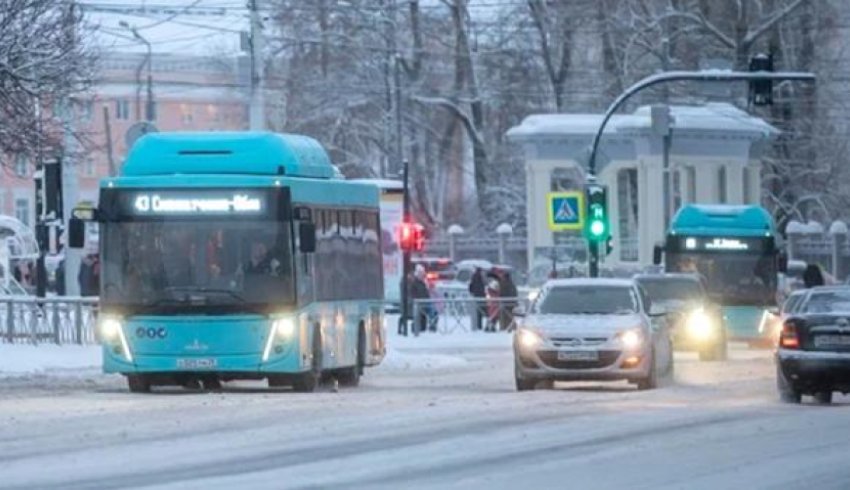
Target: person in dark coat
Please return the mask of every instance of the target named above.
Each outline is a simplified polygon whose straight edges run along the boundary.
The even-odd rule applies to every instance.
[[[484,274],[482,268],[476,268],[471,278],[468,288],[471,296],[474,301],[472,305],[472,330],[481,330],[484,317],[486,316],[486,290]]]
[[[63,258],[58,265],[55,274],[55,280],[56,284],[55,287],[57,295],[61,296],[65,296],[66,292],[65,277],[65,271],[66,263]]]
[[[78,278],[81,296],[97,296],[99,293],[100,267],[99,260],[96,254],[88,254],[83,260],[80,266]]]
[[[501,305],[500,324],[500,329],[504,331],[509,330],[513,324],[514,316],[513,311],[517,304],[518,290],[512,279],[510,272],[503,271],[500,278],[500,297],[502,301]]]
[[[808,264],[804,272],[803,277],[805,288],[811,288],[825,285],[825,280],[823,274],[819,266],[815,264]]]
[[[426,280],[426,272],[421,266],[417,266],[413,278],[410,289],[410,294],[411,304],[410,311],[413,312],[412,302],[416,300],[427,300],[431,298],[430,292]],[[419,314],[415,321],[417,321],[419,326],[418,331],[423,332],[429,329],[429,323],[431,331],[436,331],[436,323],[431,320],[434,315],[433,305],[423,305],[419,310]]]

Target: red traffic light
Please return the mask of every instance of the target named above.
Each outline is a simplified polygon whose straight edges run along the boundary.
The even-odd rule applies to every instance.
[[[399,227],[398,232],[398,241],[401,249],[406,252],[421,251],[424,249],[424,227],[418,223],[408,222],[402,222]]]

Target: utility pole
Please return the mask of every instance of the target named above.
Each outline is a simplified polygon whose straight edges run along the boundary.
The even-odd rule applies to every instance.
[[[405,181],[407,178],[407,163],[404,159],[403,138],[402,103],[401,70],[401,59],[400,55],[396,53],[395,57],[394,70],[395,100],[395,118],[396,144],[395,148],[396,154],[396,167],[404,162]]]
[[[411,266],[411,252],[408,248],[404,248],[403,252],[402,283],[401,293],[402,309],[401,321],[403,325],[401,329],[402,335],[407,336],[408,332],[408,322],[412,313],[409,309],[410,287],[409,277]],[[410,217],[409,177],[409,165],[406,159],[402,162],[403,182],[403,215],[402,222],[405,226],[411,222]],[[412,319],[414,323],[418,319]]]
[[[110,115],[108,105],[104,104],[103,107],[103,113],[107,155],[109,170],[109,174],[111,177],[117,174],[114,161],[112,139]]]
[[[251,32],[250,39],[251,47],[251,74],[250,111],[250,129],[254,131],[259,131],[265,129],[264,99],[264,74],[263,51],[263,28],[260,14],[258,4],[260,0],[249,0]]]

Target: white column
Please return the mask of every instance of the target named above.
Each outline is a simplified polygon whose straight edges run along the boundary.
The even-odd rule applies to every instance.
[[[736,163],[726,165],[727,202],[730,204],[744,204],[744,191],[743,187],[746,183],[744,177],[745,167]]]
[[[548,211],[546,207],[546,196],[551,186],[551,172],[556,163],[551,161],[529,160],[526,165],[527,181],[527,212],[528,234],[527,251],[529,264],[533,263],[535,247],[551,247],[553,243],[553,236],[548,227]]]
[[[696,187],[695,203],[714,203],[718,194],[717,189],[717,176],[718,166],[700,162],[699,164],[695,165]]]
[[[750,200],[749,204],[755,204],[757,205],[761,203],[762,188],[761,175],[761,169],[759,163],[752,163],[747,167],[745,171],[749,172],[749,183],[750,187],[749,194]]]

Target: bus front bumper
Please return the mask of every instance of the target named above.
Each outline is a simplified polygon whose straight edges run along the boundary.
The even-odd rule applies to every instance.
[[[216,374],[227,373],[231,374],[242,373],[247,378],[264,377],[268,374],[294,374],[309,371],[311,359],[308,354],[301,354],[295,348],[281,355],[271,356],[268,361],[263,362],[261,353],[234,355],[203,355],[191,356],[169,355],[133,355],[131,362],[120,352],[116,353],[110,346],[103,346],[103,372],[108,373],[130,374],[145,373],[171,373]]]

